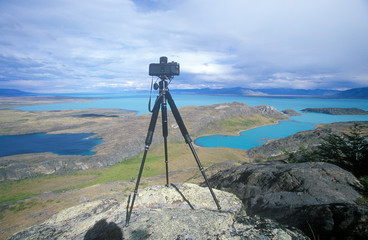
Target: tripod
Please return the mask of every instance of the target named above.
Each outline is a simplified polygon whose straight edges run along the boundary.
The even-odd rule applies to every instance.
[[[134,204],[135,199],[137,194],[147,154],[152,141],[152,139],[160,108],[161,106],[162,120],[162,126],[164,142],[165,159],[166,171],[166,186],[169,186],[168,167],[167,136],[168,136],[167,113],[167,101],[169,104],[172,112],[177,123],[184,138],[186,143],[188,144],[206,183],[215,202],[217,206],[218,210],[221,210],[219,203],[213,191],[208,182],[208,180],[201,163],[199,159],[193,146],[192,141],[181,117],[179,112],[169,91],[168,87],[167,76],[162,76],[164,77],[160,77],[159,88],[159,94],[156,99],[152,112],[152,114],[146,138],[144,152],[133,196],[129,211],[130,197],[129,195],[127,206],[126,219],[126,225],[128,227]]]

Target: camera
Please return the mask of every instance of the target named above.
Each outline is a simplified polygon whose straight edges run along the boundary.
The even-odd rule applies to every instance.
[[[152,76],[162,77],[165,76],[169,78],[173,76],[176,76],[180,74],[180,67],[178,63],[173,61],[168,63],[168,61],[167,63],[168,58],[164,56],[162,57],[160,57],[160,63],[151,63],[149,66],[149,75]]]

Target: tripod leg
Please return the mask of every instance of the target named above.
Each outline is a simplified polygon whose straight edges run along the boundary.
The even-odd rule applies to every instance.
[[[143,171],[146,158],[149,148],[152,142],[153,132],[154,134],[155,127],[157,120],[161,102],[160,101],[162,97],[163,96],[161,96],[157,98],[153,109],[151,118],[145,142],[145,147],[143,156],[138,176],[136,183],[133,197],[129,212],[126,216],[126,224],[124,225],[128,226],[132,212],[136,196],[137,195],[141,177]],[[129,201],[128,203],[127,210],[129,209]]]
[[[172,112],[174,116],[186,143],[188,144],[194,157],[207,185],[215,202],[219,211],[221,208],[215,194],[214,194],[213,190],[209,184],[208,180],[201,163],[199,159],[193,146],[192,141],[186,128],[178,110],[175,103],[172,98],[171,94],[167,91],[167,99],[170,106]]]
[[[168,153],[167,142],[168,132],[167,113],[167,107],[165,94],[163,94],[162,99],[161,111],[162,113],[162,126],[164,142],[165,161],[166,171],[166,186],[169,187],[168,167]]]

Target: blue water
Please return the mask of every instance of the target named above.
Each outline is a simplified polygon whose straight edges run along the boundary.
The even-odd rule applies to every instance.
[[[0,157],[21,154],[35,153],[50,152],[61,155],[92,155],[96,152],[91,151],[94,147],[102,142],[102,139],[93,138],[89,138],[94,134],[86,133],[60,134],[49,134],[40,133],[36,134],[17,135],[5,136],[0,136]]]
[[[300,116],[290,117],[291,121],[281,121],[275,125],[264,126],[241,132],[240,136],[218,135],[205,136],[196,139],[195,143],[200,146],[207,147],[224,147],[248,150],[248,149],[265,144],[267,140],[282,138],[295,134],[302,131],[313,130],[316,124],[339,122],[358,121],[368,121],[368,115],[332,115],[313,113],[307,113]]]
[[[347,108],[356,107],[368,111],[368,99],[331,99],[309,98],[301,98],[287,97],[283,98],[247,97],[221,96],[199,95],[189,95],[172,93],[172,95],[177,107],[210,105],[220,103],[241,102],[253,107],[263,105],[275,106],[277,110],[293,109],[302,114],[301,116],[296,116],[289,118],[293,121],[282,121],[276,125],[261,127],[243,132],[238,136],[230,136],[218,135],[202,137],[195,140],[196,145],[208,147],[227,147],[243,149],[249,149],[255,146],[259,146],[264,144],[266,140],[285,137],[296,133],[302,131],[314,129],[315,124],[324,123],[355,121],[368,121],[368,115],[332,115],[313,113],[302,113],[301,110],[307,108],[326,108],[330,107]],[[148,104],[149,94],[136,94],[126,93],[124,94],[107,94],[71,95],[75,97],[98,97],[103,99],[89,102],[71,103],[55,104],[32,106],[17,108],[21,110],[34,111],[62,110],[77,109],[104,108],[110,108],[131,110],[135,111],[139,114],[149,113],[147,105]],[[151,101],[154,102],[155,96],[154,94]]]
[[[280,121],[280,123],[276,125],[272,125],[261,127],[256,128],[246,131],[241,132],[240,136],[218,135],[213,135],[209,136],[201,137],[195,140],[195,143],[200,146],[211,147],[224,147],[240,149],[249,149],[254,147],[263,145],[266,141],[266,139],[270,139],[281,138],[286,137],[301,131],[311,130],[314,129],[314,125],[307,123],[300,122],[294,121]]]
[[[298,112],[305,108],[339,107],[342,108],[357,107],[368,111],[368,100],[364,99],[330,99],[308,98],[276,98],[254,97],[217,96],[203,95],[189,95],[172,93],[172,96],[178,108],[186,106],[199,106],[216,104],[220,103],[241,102],[253,107],[255,106],[264,105],[274,106],[277,110],[293,109]],[[28,111],[39,111],[62,110],[80,109],[103,108],[109,108],[130,110],[135,111],[139,114],[149,113],[147,105],[148,107],[149,94],[135,94],[127,93],[123,94],[99,94],[65,95],[64,96],[99,98],[105,98],[88,102],[83,102],[54,104],[30,106],[16,108],[16,109]],[[154,102],[156,96],[152,94],[152,102]]]

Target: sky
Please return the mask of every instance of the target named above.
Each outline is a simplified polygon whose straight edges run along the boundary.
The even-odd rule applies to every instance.
[[[368,0],[143,0],[0,0],[0,87],[40,93],[99,92],[116,92],[128,90],[145,90],[150,88],[151,78],[148,74],[149,63],[158,63],[161,56],[167,56],[169,60],[180,63],[180,75],[175,77],[170,85],[170,89],[213,88],[239,87],[260,89],[267,88],[326,89],[342,90],[368,86]]]

